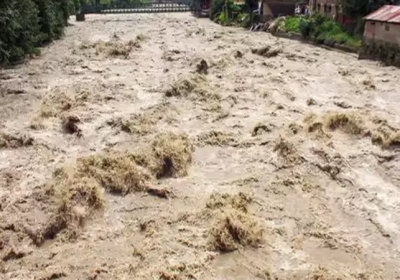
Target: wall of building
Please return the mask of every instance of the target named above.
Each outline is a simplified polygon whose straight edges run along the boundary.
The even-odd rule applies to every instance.
[[[355,19],[352,18],[343,14],[343,9],[341,3],[340,5],[340,0],[310,0],[310,7],[312,12],[316,13],[316,12],[324,14],[328,17],[334,20],[343,26],[352,26],[354,23]]]
[[[265,16],[269,16],[267,17],[273,18],[273,14],[268,4],[269,3],[263,2],[262,13]]]
[[[389,23],[381,22],[367,21],[365,27],[364,36],[366,39],[373,40],[381,41],[390,43],[394,43],[400,46],[400,24]]]
[[[328,17],[333,19],[337,19],[338,16],[342,14],[342,10],[341,6],[336,2],[338,1],[328,0],[316,0],[313,4],[313,11],[318,12],[324,14]]]
[[[264,0],[263,3],[263,15],[267,16],[276,17],[280,15],[284,15],[286,16],[290,15],[294,15],[295,9],[295,3],[292,1],[288,1],[286,2],[282,1],[278,1]]]

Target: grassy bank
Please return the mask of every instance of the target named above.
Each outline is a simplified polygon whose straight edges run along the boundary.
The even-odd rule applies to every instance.
[[[361,47],[362,42],[361,37],[351,34],[345,30],[336,22],[320,14],[317,14],[312,17],[308,18],[302,17],[287,17],[286,19],[282,19],[278,24],[277,29],[278,31],[291,32],[295,33],[300,34],[304,37],[312,40],[320,44],[331,45],[339,44],[358,49]]]

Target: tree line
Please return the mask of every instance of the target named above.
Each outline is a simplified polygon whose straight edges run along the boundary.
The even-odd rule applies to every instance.
[[[0,0],[0,66],[21,62],[28,55],[39,54],[39,47],[61,37],[64,31],[64,28],[68,23],[69,14],[81,0]]]
[[[385,5],[398,5],[400,4],[400,0],[341,0],[341,4],[343,5],[344,11],[345,14],[353,18],[359,18],[363,17]]]

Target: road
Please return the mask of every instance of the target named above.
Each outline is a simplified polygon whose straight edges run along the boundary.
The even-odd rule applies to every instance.
[[[41,55],[15,68],[1,71],[0,134],[0,244],[2,279],[398,279],[399,275],[400,222],[399,131],[400,124],[399,69],[381,66],[377,62],[357,60],[357,55],[328,50],[296,41],[276,38],[266,33],[253,33],[235,27],[222,27],[206,19],[196,19],[188,13],[163,14],[88,15],[85,22],[72,22],[64,38],[44,48]]]

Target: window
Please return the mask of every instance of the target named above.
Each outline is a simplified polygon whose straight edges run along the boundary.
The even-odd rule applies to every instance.
[[[385,25],[385,31],[389,31],[390,27],[389,29],[389,25],[387,22]]]
[[[330,14],[332,9],[332,7],[333,6],[329,5],[328,6],[327,12]]]

